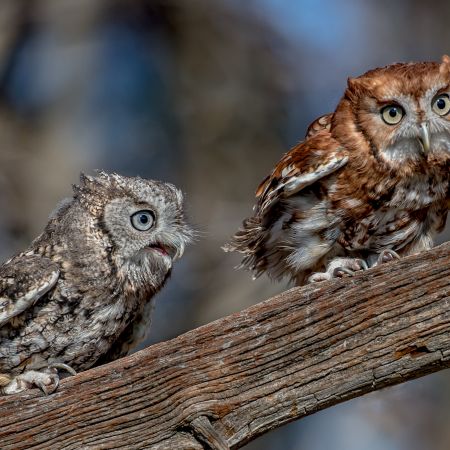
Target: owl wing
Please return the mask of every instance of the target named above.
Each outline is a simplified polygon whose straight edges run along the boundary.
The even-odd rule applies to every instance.
[[[348,162],[348,156],[346,150],[340,146],[340,144],[332,138],[327,130],[323,130],[304,142],[302,142],[285,154],[270,175],[261,183],[256,192],[256,197],[258,198],[257,211],[264,213],[276,201],[281,197],[289,197],[300,192],[300,191],[341,168]]]
[[[60,273],[59,268],[56,264],[49,259],[38,255],[26,255],[22,254],[15,257],[0,267],[0,327],[32,306],[56,284]]]
[[[257,190],[256,195],[258,200],[254,210],[254,215],[244,220],[242,226],[232,238],[230,243],[223,247],[225,251],[238,251],[245,255],[240,266],[252,270],[256,278],[265,271],[273,278],[281,278],[286,273],[286,261],[289,257],[287,247],[294,249],[304,245],[306,253],[315,251],[308,248],[317,243],[314,237],[315,230],[305,231],[304,236],[296,236],[303,242],[287,243],[282,232],[283,227],[289,226],[291,220],[302,220],[296,218],[295,208],[299,208],[302,202],[294,202],[288,205],[291,198],[305,196],[303,204],[310,209],[309,214],[314,206],[314,199],[311,193],[302,193],[306,188],[324,179],[346,165],[349,158],[347,151],[324,129],[311,138],[299,144],[284,155],[272,172],[261,184]],[[323,255],[316,255],[315,259],[311,258],[311,266]],[[286,220],[285,213],[291,214],[291,218]],[[328,252],[328,247],[323,246],[323,253]],[[315,213],[322,214],[320,207]],[[312,223],[317,222],[313,217]]]
[[[321,131],[325,130],[329,131],[331,128],[331,124],[333,116],[333,112],[319,117],[308,126],[307,131],[304,139],[308,139],[314,136]]]

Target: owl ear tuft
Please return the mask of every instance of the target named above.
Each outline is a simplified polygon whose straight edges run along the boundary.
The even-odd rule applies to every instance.
[[[94,179],[90,176],[83,173],[80,173],[80,178],[79,176],[80,181],[79,185],[73,184],[72,186],[75,197],[79,197],[82,196],[91,190],[94,183]]]
[[[347,81],[348,88],[346,93],[349,98],[352,102],[356,101],[367,88],[365,81],[361,78],[351,78],[349,77]]]
[[[88,187],[90,185],[94,182],[94,178],[91,176],[84,174],[86,173],[81,172],[80,175],[80,185]]]
[[[358,82],[356,78],[350,78],[350,76],[347,80],[347,87],[346,96],[348,97],[351,102],[355,102],[358,96],[357,94],[358,90],[357,85],[358,87]]]
[[[439,70],[441,75],[447,76],[450,75],[450,57],[447,55],[443,55],[441,59],[442,62],[441,63]]]
[[[347,84],[349,89],[352,91],[353,91],[357,90],[360,85],[360,80],[357,78],[352,78],[350,76],[347,80]]]
[[[368,77],[364,75],[363,76],[352,78],[349,77],[347,80],[348,89],[354,92],[358,92],[365,91],[372,89],[377,86],[379,82],[371,77]]]
[[[79,185],[73,185],[73,189],[75,193],[79,195],[82,194],[87,194],[90,192],[97,192],[101,191],[105,189],[106,181],[104,178],[91,176],[84,173],[80,173],[80,181]]]

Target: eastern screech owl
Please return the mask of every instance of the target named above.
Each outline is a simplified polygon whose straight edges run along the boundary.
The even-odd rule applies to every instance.
[[[149,324],[153,297],[163,286],[171,271],[173,261],[182,256],[186,244],[191,241],[192,231],[184,221],[182,193],[171,184],[137,178],[128,178],[113,174],[100,173],[97,177],[81,175],[80,185],[74,187],[74,198],[65,200],[53,214],[43,233],[35,239],[27,250],[12,258],[0,267],[0,384],[6,394],[18,392],[34,385],[40,387],[45,393],[52,392],[58,385],[58,368],[73,373],[125,355],[144,336]]]
[[[448,211],[450,144],[450,57],[444,56],[441,63],[433,62],[398,64],[372,70],[357,78],[348,80],[348,86],[334,113],[320,118],[309,126],[305,141],[288,151],[257,190],[257,203],[252,217],[246,219],[225,250],[237,250],[245,255],[241,265],[253,271],[255,278],[264,272],[274,279],[288,276],[299,284],[309,281],[320,281],[375,265],[394,256],[413,254],[432,247],[434,235],[443,229]]]

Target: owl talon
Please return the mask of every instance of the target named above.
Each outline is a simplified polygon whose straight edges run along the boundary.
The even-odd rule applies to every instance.
[[[369,268],[368,263],[363,259],[357,259],[358,262],[361,268],[360,270],[368,270]]]
[[[353,276],[355,271],[345,267],[338,267],[333,270],[333,275],[332,273],[333,278],[341,278],[345,276],[346,275]]]
[[[375,265],[378,265],[393,261],[393,260],[397,259],[401,259],[401,258],[398,254],[398,253],[393,250],[390,249],[386,249],[381,252],[378,257],[377,261]]]
[[[76,375],[77,373],[72,367],[64,363],[50,363],[48,367],[67,371],[68,373],[72,375]]]
[[[34,384],[47,396],[51,394],[56,391],[59,385],[59,377],[57,374],[53,374],[49,376],[51,381],[49,382],[51,383],[46,384],[40,379],[35,380]]]

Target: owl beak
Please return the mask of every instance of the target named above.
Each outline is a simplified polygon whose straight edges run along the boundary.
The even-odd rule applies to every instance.
[[[420,126],[420,137],[418,138],[421,144],[422,144],[423,154],[427,154],[429,152],[430,146],[430,142],[429,131],[427,123],[423,122]]]
[[[149,245],[148,248],[164,256],[167,256],[174,260],[181,258],[184,252],[184,243],[179,244],[164,242],[166,243],[161,243],[157,242],[159,243]]]

